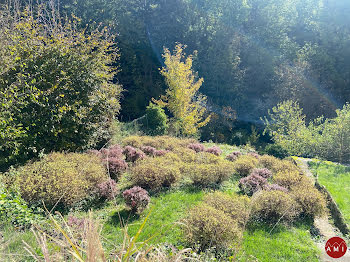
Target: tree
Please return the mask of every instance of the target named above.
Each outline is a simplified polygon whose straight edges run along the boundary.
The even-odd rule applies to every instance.
[[[193,55],[186,56],[184,52],[185,46],[181,44],[177,44],[172,55],[168,48],[164,48],[165,67],[161,68],[161,73],[165,78],[168,88],[165,95],[161,96],[160,100],[154,100],[155,103],[162,107],[166,107],[172,114],[174,118],[174,122],[173,126],[179,131],[181,135],[190,136],[195,135],[198,131],[199,128],[204,126],[210,121],[210,116],[204,117],[206,110],[206,97],[198,93],[199,90],[203,82],[203,78],[197,79],[197,73],[193,72],[192,67],[193,59]]]
[[[118,59],[118,50],[107,28],[98,28],[94,30],[83,30],[77,29],[77,21],[62,20],[56,10],[45,10],[43,6],[36,9],[27,8],[23,11],[10,8],[0,10],[0,79],[0,166],[6,169],[9,165],[24,161],[36,156],[41,151],[79,150],[98,143],[107,138],[109,125],[120,109],[119,98],[122,88],[112,81],[118,70],[117,66],[109,66]]]
[[[159,106],[155,104],[150,102],[149,106],[147,106],[146,111],[145,118],[143,118],[143,125],[145,130],[147,134],[152,135],[164,135],[168,127],[168,118],[164,111],[164,109]]]

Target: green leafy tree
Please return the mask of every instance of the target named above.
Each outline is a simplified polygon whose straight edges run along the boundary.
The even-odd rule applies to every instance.
[[[143,118],[143,126],[146,131],[147,134],[152,135],[164,135],[167,130],[168,126],[168,118],[166,114],[165,113],[164,109],[159,106],[155,104],[150,102],[149,106],[147,106],[146,111],[145,118]]]
[[[98,28],[94,30],[79,30],[77,24],[77,20],[61,20],[58,13],[54,10],[46,10],[43,5],[33,12],[28,8],[23,11],[3,8],[0,13],[0,62],[0,163],[1,169],[6,169],[9,165],[35,157],[42,150],[50,151],[55,150],[78,150],[95,144],[108,137],[108,129],[111,122],[120,109],[119,100],[121,87],[111,82],[119,68],[110,65],[118,59],[118,50],[107,28]]]
[[[186,56],[183,50],[187,47],[181,44],[177,44],[172,55],[169,49],[164,49],[165,67],[161,68],[161,73],[165,78],[168,88],[165,95],[161,96],[160,100],[154,100],[159,106],[167,108],[174,117],[174,124],[179,131],[181,135],[192,136],[196,134],[199,128],[206,125],[210,121],[210,116],[206,117],[204,116],[206,112],[206,97],[198,93],[199,90],[203,82],[203,78],[197,79],[197,74],[192,71],[193,55]]]

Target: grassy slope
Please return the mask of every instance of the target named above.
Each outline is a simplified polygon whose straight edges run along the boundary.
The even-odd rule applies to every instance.
[[[118,200],[119,205],[111,202],[104,207],[98,210],[94,210],[94,217],[100,218],[103,223],[103,229],[102,233],[106,250],[112,250],[114,246],[122,242],[123,234],[121,228],[119,215],[124,221],[128,220],[129,224],[129,235],[134,236],[147,214],[147,210],[153,210],[146,225],[140,236],[139,241],[143,241],[156,234],[163,233],[158,237],[154,238],[151,242],[156,244],[159,243],[169,243],[181,247],[184,243],[180,225],[178,224],[186,215],[188,209],[200,201],[205,193],[204,191],[174,190],[156,196],[152,196],[150,208],[145,211],[140,217],[129,217],[129,214],[125,210],[121,199]],[[275,261],[317,261],[318,252],[316,247],[311,238],[310,234],[304,225],[290,228],[280,228],[279,231],[269,234],[269,229],[263,227],[256,229],[247,230],[244,235],[241,252],[239,255],[239,261]],[[4,236],[13,246],[12,252],[16,253],[22,249],[22,245],[16,241],[23,238],[28,239],[33,239],[33,236],[28,231],[15,236],[8,235]],[[221,190],[230,193],[238,193],[238,179],[226,182],[221,186]],[[225,155],[238,148],[225,145],[219,145]],[[207,148],[215,144],[207,143]],[[86,215],[83,212],[78,215]]]
[[[332,196],[336,202],[342,212],[347,223],[350,225],[350,167],[347,167],[329,162],[320,162],[322,163],[314,162],[310,162],[309,164],[313,173],[318,175],[318,179],[320,184],[325,186]]]
[[[249,230],[245,232],[244,236],[242,252],[238,260],[243,261],[277,262],[288,261],[318,261],[319,251],[312,240],[309,232],[306,227],[301,225],[297,227],[287,228],[281,227],[276,233],[276,229],[271,235],[268,228],[260,228],[253,230]]]

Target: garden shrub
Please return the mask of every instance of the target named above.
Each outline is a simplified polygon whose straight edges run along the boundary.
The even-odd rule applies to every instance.
[[[168,159],[170,154],[166,154],[165,156],[154,158],[147,158],[138,162],[132,170],[131,175],[132,182],[136,185],[149,190],[156,191],[160,190],[164,187],[166,188],[171,186],[179,180],[180,176],[179,164]]]
[[[249,175],[256,166],[258,164],[258,160],[254,157],[245,155],[240,157],[234,162],[235,170],[235,171],[238,175],[243,177]]]
[[[316,217],[321,216],[325,214],[326,208],[326,201],[323,195],[310,183],[301,183],[291,187],[291,193],[294,199],[298,202],[302,209],[302,214],[313,218]]]
[[[285,192],[286,192],[290,191],[286,188],[276,184],[265,184],[263,187],[264,190],[267,191],[272,191],[277,190]]]
[[[289,194],[282,191],[277,190],[271,191],[265,191],[263,190],[258,193],[254,195],[252,199],[251,212],[251,216],[252,222],[257,221],[262,221],[268,223],[276,223],[277,221],[286,222],[291,222],[301,213],[300,207],[296,201]]]
[[[192,150],[186,147],[177,147],[179,148],[175,148],[170,152],[172,152],[177,155],[180,159],[182,161],[188,163],[194,162],[197,158],[197,153],[196,153]]]
[[[211,164],[191,163],[185,164],[181,169],[184,174],[191,179],[193,185],[201,187],[214,187],[227,180],[231,177],[234,172],[234,168],[231,163],[228,163],[224,160],[223,160],[216,164]]]
[[[202,152],[205,151],[205,146],[203,144],[197,143],[192,143],[188,145],[188,148],[193,150],[198,153],[198,152]]]
[[[148,205],[150,201],[150,198],[147,191],[141,187],[135,186],[123,192],[123,197],[125,201],[127,206],[131,209],[132,212],[137,213],[141,213]]]
[[[250,152],[246,154],[249,156],[252,156],[258,159],[260,158],[260,155],[258,153],[254,152]]]
[[[250,196],[254,194],[256,192],[263,189],[263,186],[267,183],[267,179],[262,177],[259,175],[255,173],[252,174],[246,177],[241,178],[239,182],[239,187],[241,190],[241,191]]]
[[[269,169],[265,168],[255,168],[253,169],[251,174],[259,175],[260,176],[266,179],[270,178],[272,177],[272,173]]]
[[[150,102],[146,109],[145,114],[145,118],[143,119],[142,124],[143,128],[146,133],[146,134],[154,136],[160,135],[164,135],[167,130],[168,126],[168,118],[164,110],[159,106]]]
[[[141,146],[141,148],[140,148],[146,155],[155,157],[158,156],[162,156],[169,152],[168,150],[157,150],[156,148],[149,146]]]
[[[119,54],[112,35],[107,28],[100,27],[92,31],[82,29],[78,24],[78,20],[61,19],[59,23],[55,19],[61,15],[55,10],[45,10],[42,4],[37,11],[35,8],[21,12],[20,10],[3,10],[2,23],[0,30],[0,43],[2,50],[0,54],[1,67],[0,80],[0,147],[0,169],[5,169],[12,164],[21,163],[39,155],[42,150],[49,152],[55,151],[83,149],[95,145],[99,146],[110,138],[110,124],[120,110],[119,98],[122,90],[121,86],[112,82],[117,72],[117,61]],[[54,11],[56,18],[46,15]],[[17,12],[15,16],[12,12]]]
[[[281,160],[275,157],[267,155],[264,155],[259,158],[259,165],[260,165],[270,170],[274,173],[276,173],[282,171],[286,172],[287,171],[294,171],[299,170],[297,166],[290,161],[288,160]]]
[[[228,248],[235,243],[239,242],[242,236],[242,229],[238,226],[238,222],[233,219],[230,215],[221,210],[219,210],[205,203],[201,203],[190,210],[189,215],[186,221],[187,222],[186,233],[186,238],[189,244],[193,245],[194,247],[198,244],[202,251],[211,247],[216,247],[217,250]]]
[[[117,188],[117,186],[116,182],[112,179],[109,179],[101,183],[96,186],[96,192],[98,196],[102,199],[111,200],[117,196],[119,192]]]
[[[52,207],[57,203],[64,207],[69,207],[82,200],[95,190],[97,185],[107,180],[108,177],[99,157],[89,154],[67,153],[51,153],[39,161],[28,164],[18,169],[16,183],[24,200],[31,204],[41,204],[41,200],[48,208]]]
[[[240,151],[234,151],[232,152],[226,156],[226,159],[230,161],[234,161],[238,159],[242,154]]]
[[[245,196],[239,196],[235,195],[233,196],[217,191],[218,192],[211,193],[204,197],[203,201],[208,205],[224,212],[230,216],[233,219],[238,222],[238,225],[244,227],[249,217],[249,209],[250,201],[249,197]]]
[[[215,155],[207,152],[201,152],[195,155],[195,157],[194,162],[204,164],[218,164],[223,162],[227,164],[229,163],[227,161],[223,161],[223,159],[218,156]],[[233,166],[232,162],[231,165],[232,166]]]
[[[218,147],[217,146],[213,146],[211,147],[206,149],[205,151],[209,153],[213,154],[217,156],[220,156],[222,154],[222,150]]]
[[[137,160],[141,160],[145,158],[147,156],[142,151],[131,146],[126,146],[123,151],[124,156],[125,154],[126,160],[126,161],[133,162],[133,163],[137,161]]]
[[[285,172],[280,172],[275,175],[274,175],[273,179],[275,183],[288,189],[290,189],[294,186],[304,182],[306,183],[308,182],[308,178],[296,171],[292,172],[289,172],[288,170]]]

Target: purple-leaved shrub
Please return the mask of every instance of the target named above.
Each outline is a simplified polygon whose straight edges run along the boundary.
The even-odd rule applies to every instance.
[[[124,150],[123,151],[124,156],[125,154],[126,160],[126,161],[131,162],[136,162],[137,160],[141,160],[145,158],[146,157],[145,153],[140,150],[135,148],[131,146],[125,146]]]
[[[100,198],[108,200],[111,200],[118,194],[118,190],[116,186],[116,182],[112,179],[109,179],[97,185],[96,189],[97,193]]]
[[[269,169],[265,168],[256,168],[254,169],[253,169],[251,174],[255,174],[260,176],[266,179],[270,178],[272,177],[272,173]]]
[[[139,186],[135,186],[123,192],[123,197],[125,201],[127,206],[131,209],[132,212],[137,213],[141,213],[147,206],[149,204],[150,198],[147,191]]]
[[[198,152],[202,152],[206,150],[205,149],[204,145],[203,145],[199,143],[192,143],[188,145],[188,148],[193,150],[198,153]]]
[[[252,174],[248,176],[240,179],[239,184],[240,189],[246,194],[251,196],[252,195],[256,192],[263,189],[263,186],[267,183],[267,179],[264,178],[256,174]]]
[[[211,147],[206,149],[205,151],[207,152],[215,155],[218,156],[222,154],[222,150],[218,147],[217,146],[213,146]]]
[[[242,153],[238,151],[233,151],[235,152],[232,152],[226,156],[226,159],[230,161],[234,161],[237,160],[238,157],[242,155]]]

